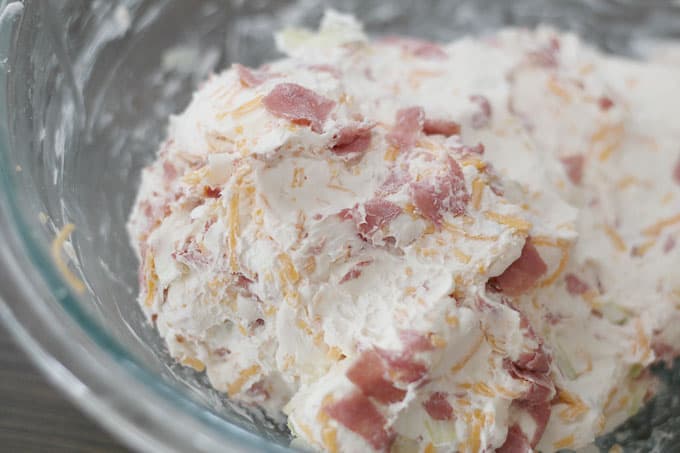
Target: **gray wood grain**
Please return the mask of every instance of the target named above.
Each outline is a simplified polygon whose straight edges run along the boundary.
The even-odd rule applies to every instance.
[[[9,336],[4,327],[0,325],[0,450],[10,452],[117,452],[128,452],[121,445],[78,410],[55,389],[51,387]]]

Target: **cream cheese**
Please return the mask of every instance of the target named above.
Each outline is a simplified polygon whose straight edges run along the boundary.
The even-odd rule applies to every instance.
[[[680,67],[671,61],[634,62],[600,54],[571,35],[544,28],[533,31],[511,29],[483,39],[465,38],[444,46],[401,37],[370,41],[354,18],[329,11],[317,32],[292,28],[277,34],[277,44],[288,56],[255,71],[238,65],[205,81],[183,113],[171,119],[167,139],[154,163],[146,169],[128,228],[140,260],[140,304],[179,362],[206,372],[212,384],[235,400],[286,413],[292,432],[313,450],[427,452],[538,449],[543,452],[582,447],[635,412],[654,389],[654,380],[644,371],[663,350],[670,357],[679,340],[680,271],[678,249],[680,183],[672,174],[679,157],[680,130],[667,97],[680,89]]]

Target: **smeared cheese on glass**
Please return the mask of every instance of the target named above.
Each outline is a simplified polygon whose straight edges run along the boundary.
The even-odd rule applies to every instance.
[[[328,11],[318,32],[294,29],[277,34],[277,44],[288,57],[256,69],[236,65],[204,83],[185,112],[171,119],[168,136],[153,164],[146,168],[129,224],[132,243],[140,259],[140,304],[178,361],[206,373],[212,384],[235,400],[287,415],[291,430],[307,448],[335,452],[378,451],[407,452],[550,451],[585,446],[635,412],[655,391],[655,381],[645,369],[656,360],[675,357],[680,339],[680,256],[675,245],[680,228],[680,131],[670,99],[680,88],[680,67],[670,62],[637,62],[601,55],[572,36],[549,29],[505,30],[484,39],[465,38],[446,45],[397,36],[370,41],[354,18]]]

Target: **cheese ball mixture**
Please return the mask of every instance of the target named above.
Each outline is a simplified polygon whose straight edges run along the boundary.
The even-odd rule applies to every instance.
[[[676,60],[635,61],[604,55],[571,36],[546,28],[505,30],[487,38],[466,38],[444,45],[398,36],[370,41],[354,18],[329,11],[317,32],[293,28],[277,34],[277,44],[287,57],[254,70],[237,64],[204,83],[185,112],[171,119],[167,140],[145,172],[128,227],[141,263],[139,302],[177,360],[207,374],[214,387],[239,402],[286,414],[291,431],[307,449],[334,452],[545,452],[583,447],[634,413],[657,389],[648,365],[676,357],[680,343],[680,121],[680,66]]]

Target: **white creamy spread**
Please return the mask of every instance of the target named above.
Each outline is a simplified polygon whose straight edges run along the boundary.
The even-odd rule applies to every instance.
[[[404,452],[552,451],[585,446],[635,412],[656,390],[648,365],[675,356],[680,342],[680,215],[680,124],[676,117],[680,67],[673,59],[640,62],[602,55],[570,35],[545,28],[505,30],[484,39],[463,38],[445,46],[403,37],[370,41],[354,18],[328,11],[318,32],[296,29],[277,34],[277,44],[288,56],[256,70],[237,65],[205,82],[183,113],[171,119],[168,137],[154,163],[146,169],[128,226],[140,262],[140,304],[179,362],[205,372],[214,386],[235,400],[286,413],[291,430],[308,448],[333,452],[385,451]]]

